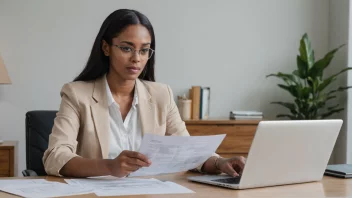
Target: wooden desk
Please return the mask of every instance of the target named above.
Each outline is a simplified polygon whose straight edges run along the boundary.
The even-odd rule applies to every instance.
[[[263,188],[240,190],[235,190],[209,185],[187,181],[187,176],[199,175],[196,173],[192,173],[188,172],[186,173],[173,174],[158,176],[153,177],[163,181],[172,181],[188,188],[194,191],[196,193],[188,194],[174,194],[162,195],[118,196],[119,198],[128,197],[160,198],[163,197],[174,198],[205,197],[212,198],[216,197],[223,198],[233,198],[240,197],[238,198],[257,197],[278,197],[282,198],[287,197],[352,197],[352,179],[342,179],[326,176],[325,175],[321,182],[313,182],[309,183],[279,186]],[[52,177],[34,177],[37,178],[44,178],[50,181],[55,181],[64,182],[63,178]],[[94,194],[85,194],[87,195],[72,196],[70,197],[81,198],[98,197]],[[0,193],[0,198],[11,198],[16,196],[1,192]],[[11,179],[17,177],[12,177]]]
[[[5,141],[2,143],[0,143],[0,177],[13,177],[15,173],[15,148],[17,144],[17,142],[13,141]]]
[[[247,157],[251,144],[253,140],[254,136],[259,120],[241,120],[219,119],[210,119],[206,120],[185,120],[187,130],[188,130],[191,136],[214,135],[222,134],[226,134],[226,137],[217,150],[216,153],[224,157],[242,156]]]

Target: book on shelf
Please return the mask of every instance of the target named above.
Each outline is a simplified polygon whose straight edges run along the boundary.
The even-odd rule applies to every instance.
[[[199,119],[200,117],[200,101],[201,91],[201,87],[199,86],[192,86],[191,94],[193,94],[190,96],[192,100],[192,119]]]
[[[210,110],[210,87],[194,86],[193,85],[191,89],[189,89],[189,97],[192,101],[191,110],[191,119],[207,119],[209,118]]]
[[[201,87],[200,105],[200,119],[207,119],[209,118],[210,102],[210,87]]]

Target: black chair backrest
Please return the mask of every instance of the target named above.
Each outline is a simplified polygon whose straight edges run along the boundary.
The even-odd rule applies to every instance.
[[[47,175],[44,168],[42,160],[43,155],[45,151],[48,147],[48,140],[54,124],[54,120],[56,116],[57,111],[30,111],[26,113],[26,168],[34,171],[39,175],[37,176],[42,176]]]

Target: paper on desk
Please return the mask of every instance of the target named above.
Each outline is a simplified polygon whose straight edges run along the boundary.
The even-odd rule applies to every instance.
[[[152,194],[169,194],[190,193],[194,193],[194,192],[184,187],[172,182],[163,182],[159,180],[155,179],[148,179],[126,178],[115,179],[111,178],[107,179],[101,178],[95,179],[67,179],[65,180],[69,185],[90,188],[94,188],[94,193],[98,196],[114,196],[129,195]]]
[[[65,182],[70,185],[86,186],[91,187],[97,188],[98,187],[112,187],[112,188],[116,187],[120,185],[136,185],[148,183],[150,181],[155,181],[155,179],[149,179],[129,178],[121,178],[110,176],[103,176],[101,177],[95,177],[87,179],[65,179]]]
[[[132,185],[128,187],[124,185],[119,186],[114,188],[101,188],[98,190],[94,191],[97,196],[115,196],[130,195],[161,194],[179,194],[190,193],[194,193],[193,191],[175,183],[171,182],[164,182],[158,181],[152,182],[150,181],[146,184],[136,185]]]
[[[9,193],[24,197],[34,198],[38,198],[45,197],[45,198],[50,197],[68,196],[84,194],[92,193],[94,189],[84,187],[70,186],[70,185],[58,182],[50,182],[50,183],[22,185],[14,185],[10,186],[0,187],[0,190]]]
[[[149,134],[145,134],[143,138],[139,152],[147,156],[152,162],[151,166],[141,168],[135,172],[132,173],[128,176],[141,176],[162,174],[169,173],[181,172],[193,169],[197,167],[206,161],[216,150],[225,137],[225,134],[220,135],[204,136],[161,136]]]
[[[0,187],[12,186],[16,185],[17,186],[23,186],[35,184],[48,184],[52,183],[44,179],[6,179],[4,180],[0,180]]]

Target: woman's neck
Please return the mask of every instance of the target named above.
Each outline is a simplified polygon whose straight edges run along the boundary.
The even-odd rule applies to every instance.
[[[135,80],[125,80],[111,72],[109,72],[106,77],[110,89],[113,95],[116,95],[120,97],[126,97],[133,96],[134,94],[134,92]]]

